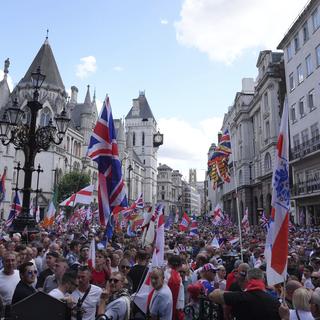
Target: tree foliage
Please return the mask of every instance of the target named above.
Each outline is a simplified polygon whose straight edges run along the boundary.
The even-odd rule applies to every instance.
[[[72,172],[65,174],[57,185],[57,202],[59,203],[61,202],[70,196],[74,193],[87,186],[90,184],[90,177],[87,173],[83,172],[73,171]]]

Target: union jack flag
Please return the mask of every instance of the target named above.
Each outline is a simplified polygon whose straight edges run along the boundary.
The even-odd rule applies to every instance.
[[[267,231],[268,231],[269,225],[269,220],[266,216],[264,211],[263,210],[262,217],[260,219],[260,226]]]
[[[120,211],[125,219],[132,219],[136,218],[137,214],[135,216],[133,213],[138,211],[138,209],[142,209],[144,208],[143,193],[141,193],[141,194],[137,199],[130,207],[125,209],[121,211]]]
[[[22,209],[21,203],[20,200],[19,195],[20,194],[16,193],[14,199],[13,203],[12,203],[10,212],[7,220],[5,224],[7,226],[5,227],[10,227],[15,218],[19,215]]]
[[[100,116],[93,131],[88,148],[88,155],[93,161],[97,162],[99,174],[98,177],[99,184],[98,191],[98,199],[100,223],[112,229],[111,215],[113,210],[116,206],[128,207],[125,186],[122,176],[121,165],[119,158],[118,147],[116,139],[116,134],[109,97],[107,96],[103,105]]]

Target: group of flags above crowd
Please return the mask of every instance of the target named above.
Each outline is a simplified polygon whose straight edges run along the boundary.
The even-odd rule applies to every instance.
[[[166,223],[164,219],[164,207],[159,203],[152,212],[152,207],[143,212],[143,202],[142,195],[129,207],[127,201],[125,184],[122,175],[115,130],[109,98],[106,97],[98,120],[91,136],[87,155],[98,164],[98,213],[100,224],[106,226],[106,234],[109,240],[115,228],[127,225],[127,233],[133,236],[139,225],[141,227],[143,244],[154,244],[158,262],[163,259],[164,237],[164,230],[170,228],[175,221],[177,224],[177,213],[171,213]],[[272,179],[272,209],[270,221],[265,220],[264,225],[267,229],[266,251],[268,283],[272,285],[284,281],[287,267],[288,245],[289,210],[290,195],[289,189],[288,150],[289,141],[288,136],[288,107],[285,102],[283,110]],[[224,182],[230,182],[229,168],[228,164],[231,151],[231,142],[228,129],[222,135],[218,145],[213,151],[208,162],[208,172],[215,188],[220,178]],[[88,186],[66,199],[61,205],[74,207],[79,203],[90,205],[92,198],[93,186]],[[189,231],[191,236],[198,234],[198,224],[195,216],[191,219],[185,212],[178,227],[181,232]],[[42,225],[49,226],[56,222],[61,222],[63,218],[62,211],[55,217],[55,209],[52,202]],[[228,216],[224,217],[221,208],[216,208],[213,213],[212,221],[214,225],[226,225],[232,223]],[[91,219],[94,215],[88,207],[75,209],[70,219]],[[21,204],[18,193],[16,192],[7,225],[10,225],[21,209]],[[250,228],[247,208],[242,221],[242,228],[247,232]],[[0,202],[5,191],[5,171],[1,178],[0,189]],[[238,218],[240,238],[241,240],[241,226]]]
[[[229,132],[227,128],[222,135],[218,144],[218,146],[215,146],[211,155],[208,161],[208,174],[212,183],[213,189],[216,189],[217,184],[220,180],[224,182],[230,182],[229,165],[228,166],[229,161],[229,157],[231,153],[231,142]]]

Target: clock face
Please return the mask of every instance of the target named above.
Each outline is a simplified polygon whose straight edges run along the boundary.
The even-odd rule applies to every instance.
[[[157,143],[161,143],[163,138],[162,139],[162,135],[158,134],[156,136],[155,134],[154,141]]]

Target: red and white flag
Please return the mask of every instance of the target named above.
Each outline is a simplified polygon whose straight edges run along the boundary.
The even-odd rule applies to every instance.
[[[213,221],[213,225],[215,225],[215,226],[220,224],[224,218],[224,217],[220,204],[217,204],[212,214]]]
[[[242,227],[245,231],[246,233],[250,232],[250,227],[248,215],[248,208],[246,208],[245,213],[241,222]]]
[[[272,195],[272,209],[269,230],[266,238],[265,255],[267,263],[267,277],[268,285],[274,285],[285,281],[287,273],[288,241],[288,231],[290,200],[289,177],[289,148],[288,125],[288,106],[287,101],[285,101],[281,121],[277,145],[272,182],[272,186],[273,190]]]
[[[77,204],[85,204],[89,205],[92,201],[92,197],[94,186],[95,185],[90,185],[73,194],[68,198],[59,204],[59,206],[69,206],[73,207]]]
[[[189,225],[191,221],[190,217],[185,213],[184,213],[181,221],[179,225],[179,231],[185,231],[187,230]]]
[[[157,263],[158,266],[163,267],[164,265],[164,256],[165,236],[165,231],[164,226],[165,222],[164,217],[164,213],[162,212],[158,219],[156,235],[155,247],[156,251]]]

